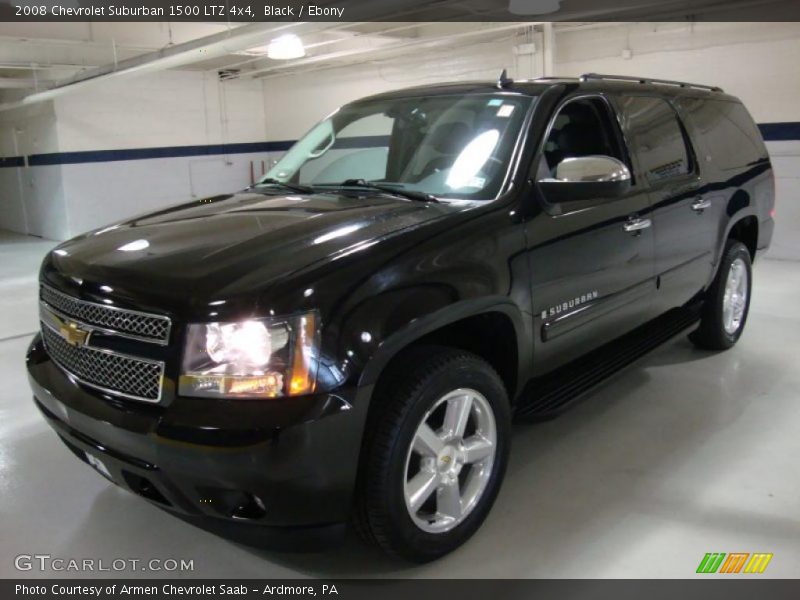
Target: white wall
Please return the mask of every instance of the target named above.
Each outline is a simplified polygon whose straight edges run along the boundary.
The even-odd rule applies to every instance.
[[[800,23],[675,23],[669,24],[626,24],[561,33],[557,39],[556,67],[559,74],[573,76],[591,72],[657,77],[718,85],[743,100],[757,122],[800,122],[800,77],[797,72],[800,61]],[[800,141],[768,142],[777,181],[777,212],[776,229],[770,254],[774,258],[800,260]],[[622,58],[626,48],[631,50],[631,59]]]
[[[555,67],[560,75],[575,76],[588,72],[657,77],[718,85],[743,100],[758,122],[800,121],[800,106],[793,100],[800,91],[800,78],[795,76],[800,59],[800,23],[640,23],[571,30],[559,33]],[[632,51],[632,59],[623,59],[623,50],[627,47]]]
[[[103,84],[58,97],[55,102],[60,152],[92,150],[214,144],[233,142],[263,141],[266,131],[261,84],[245,80],[234,80],[220,83],[215,72],[176,71],[172,70],[129,78],[111,79]]]
[[[250,162],[255,161],[257,168],[256,176],[260,175],[262,160],[266,162],[267,153],[162,158],[139,160],[62,165],[64,191],[68,204],[70,224],[70,236],[134,216],[193,199],[240,190],[250,184]]]
[[[554,75],[575,76],[590,72],[643,76],[715,84],[742,98],[757,122],[800,122],[800,75],[800,23],[625,23],[595,25],[559,31],[556,36]],[[504,66],[517,78],[544,76],[541,36],[526,40],[521,36],[506,35],[492,43],[428,53],[423,51],[403,61],[374,63],[264,80],[264,96],[268,115],[280,113],[280,119],[267,119],[268,139],[294,138],[306,130],[320,117],[352,99],[390,89],[458,79],[495,79]],[[778,215],[771,256],[777,258],[800,259],[800,148],[800,142],[769,142],[768,147],[772,156],[777,179]],[[537,48],[536,56],[516,57],[512,48],[521,41],[535,41]],[[625,48],[631,50],[631,59],[622,58]],[[311,109],[307,98],[313,98]]]
[[[501,33],[492,42],[474,42],[453,48],[419,49],[409,53],[407,57],[380,62],[367,62],[354,66],[324,69],[307,73],[263,79],[264,100],[267,114],[267,139],[296,139],[323,117],[343,104],[365,96],[390,90],[440,82],[470,80],[496,80],[505,67],[511,75],[518,77],[533,77],[541,74],[541,56],[515,57],[513,50],[514,45],[527,40],[525,34]]]
[[[349,100],[386,90],[452,80],[495,79],[504,67],[517,78],[539,77],[545,72],[541,35],[522,30],[499,33],[489,42],[464,41],[450,48],[431,49],[421,46],[404,57],[387,60],[366,59],[357,66],[320,69],[295,75],[219,83],[215,73],[170,71],[109,82],[86,91],[61,97],[35,115],[0,114],[0,155],[13,155],[8,132],[15,125],[32,132],[23,142],[36,152],[63,152],[288,140],[297,139],[317,120]],[[743,98],[758,122],[800,121],[800,77],[796,77],[800,56],[800,23],[675,23],[590,26],[557,33],[554,74],[575,75],[591,71],[639,75],[714,83]],[[241,188],[250,183],[250,161],[272,161],[281,153],[257,153],[76,164],[24,169],[0,169],[0,228],[30,232],[59,239],[138,213],[196,197]],[[773,256],[800,259],[800,202],[800,142],[769,143],[779,181],[778,219]],[[534,41],[538,53],[517,57],[514,45]],[[631,50],[631,59],[622,58],[624,49]],[[25,201],[20,201],[20,177]]]
[[[69,231],[60,165],[22,168],[0,168],[0,228],[24,233],[28,233],[52,239],[62,239],[68,236]],[[52,103],[44,103],[11,112],[0,113],[0,157],[24,156],[57,151],[58,145],[56,119]]]
[[[168,71],[147,76],[118,80],[85,92],[61,97],[56,100],[57,126],[60,152],[183,146],[197,146],[265,141],[266,132],[263,99],[260,83],[243,80],[220,83],[216,73]],[[256,174],[260,174],[260,162],[269,158],[263,153],[160,158],[62,165],[63,178],[72,235],[138,214],[195,198],[241,189],[250,183],[250,162],[257,162]]]
[[[25,156],[42,154],[257,142],[266,141],[265,116],[261,82],[248,81],[219,82],[216,73],[170,71],[127,79],[118,79],[20,111],[0,113],[0,156]],[[240,189],[251,183],[251,161],[255,162],[255,176],[261,174],[261,161],[269,161],[268,153],[229,154],[98,162],[0,169],[0,228],[59,240],[150,210],[204,196]]]
[[[494,79],[504,67],[514,63],[513,44],[528,38],[506,32],[490,42],[472,43],[453,49],[424,50],[386,64],[368,64],[353,68],[275,79],[219,82],[214,72],[171,71],[109,81],[104,84],[57,98],[46,122],[53,144],[36,152],[72,152],[291,140],[296,139],[321,117],[343,103],[373,92],[450,79]],[[46,197],[59,200],[50,213],[60,218],[60,229],[39,226],[38,216],[28,219],[27,231],[59,240],[137,214],[194,198],[240,189],[249,184],[252,160],[258,177],[263,160],[267,167],[281,155],[280,151],[256,153],[84,163],[22,169],[0,169],[0,190],[3,196],[17,175],[52,170],[60,189]],[[26,233],[24,218],[15,217],[0,221],[0,227]],[[526,76],[533,76],[532,65],[540,57],[531,56],[521,59]],[[15,123],[19,116],[10,114],[10,120]]]
[[[768,142],[771,157],[776,174],[776,224],[772,247],[768,255],[778,259],[793,260],[800,260],[800,141]]]

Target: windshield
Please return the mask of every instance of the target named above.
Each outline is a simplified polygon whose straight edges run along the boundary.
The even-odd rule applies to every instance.
[[[261,180],[314,187],[341,186],[348,181],[362,180],[407,191],[416,191],[444,198],[492,199],[497,196],[505,179],[515,144],[533,97],[505,94],[483,94],[463,96],[438,96],[379,99],[347,105],[317,125],[292,147]]]

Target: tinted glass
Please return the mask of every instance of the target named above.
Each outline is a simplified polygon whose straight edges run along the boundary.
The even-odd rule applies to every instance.
[[[554,120],[544,147],[544,158],[547,174],[541,172],[540,176],[555,176],[556,168],[564,159],[597,155],[609,156],[625,162],[625,158],[620,148],[617,126],[605,102],[599,98],[582,98],[569,102],[563,106]]]
[[[682,99],[681,104],[698,131],[713,163],[723,170],[739,168],[758,162],[768,156],[759,130],[745,107],[741,103],[718,100],[696,99]]]
[[[266,176],[280,181],[324,188],[339,186],[345,181],[361,179],[412,191],[419,191],[446,198],[492,199],[498,194],[506,177],[514,148],[533,98],[508,94],[470,95],[393,98],[364,101],[345,106],[315,127],[291,148]]]
[[[630,141],[638,153],[640,168],[648,181],[657,183],[687,174],[691,171],[691,154],[687,146],[683,129],[672,106],[663,99],[655,97],[626,97],[622,103]]]

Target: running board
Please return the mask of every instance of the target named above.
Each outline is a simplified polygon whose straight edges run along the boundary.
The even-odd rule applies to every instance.
[[[699,320],[699,306],[673,310],[623,336],[548,374],[532,380],[515,408],[515,416],[525,420],[545,420],[553,418],[577,402],[589,391],[616,373],[640,359],[653,350],[692,328]]]

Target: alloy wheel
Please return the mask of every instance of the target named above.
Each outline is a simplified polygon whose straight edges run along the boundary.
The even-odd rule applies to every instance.
[[[491,477],[497,446],[497,428],[491,405],[481,393],[473,389],[461,388],[452,391],[439,398],[419,423],[406,459],[404,489],[405,501],[408,512],[416,526],[428,533],[443,533],[459,525],[477,505]]]
[[[723,325],[726,332],[730,335],[735,334],[741,326],[744,318],[748,295],[748,277],[747,268],[742,258],[736,258],[731,264],[728,272],[723,299]]]

